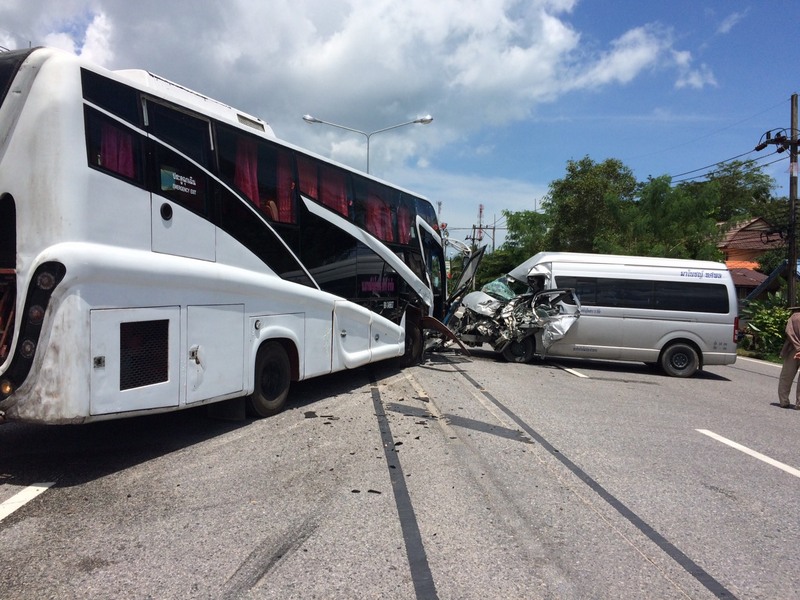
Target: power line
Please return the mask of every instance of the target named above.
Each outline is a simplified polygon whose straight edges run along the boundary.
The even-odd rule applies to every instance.
[[[680,183],[704,178],[713,175],[722,171],[726,161],[725,161],[683,173],[670,177],[676,177],[713,167],[719,167],[717,168],[699,175],[682,179],[672,179],[672,183]],[[755,159],[746,162],[745,165],[751,162],[754,166],[749,170],[755,170],[755,168],[761,168],[776,163],[789,157],[784,157],[768,163],[757,163]],[[758,160],[767,158],[779,153],[775,151],[758,159]],[[733,158],[727,160],[730,161],[734,160],[738,157],[733,157]],[[748,152],[738,156],[743,156],[750,153]]]
[[[755,151],[751,150],[749,151],[729,158],[722,161],[718,161],[712,164],[702,167],[674,175],[670,175],[671,178],[675,178],[699,171],[718,166],[721,164],[732,161],[752,153]]]

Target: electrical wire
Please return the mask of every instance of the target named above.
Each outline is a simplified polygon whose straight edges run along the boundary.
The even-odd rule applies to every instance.
[[[686,182],[705,178],[721,172],[722,168],[718,168],[699,175],[682,179],[672,180],[672,184]],[[755,161],[747,161],[754,163],[753,167],[749,169],[752,170],[758,169],[789,159],[787,155],[770,162],[757,163]],[[775,151],[760,158],[757,160],[762,160],[780,153]],[[715,166],[719,167],[724,166],[724,163],[717,163]],[[686,172],[691,174],[692,171]]]
[[[729,158],[722,161],[718,161],[712,164],[702,167],[674,175],[670,175],[672,179],[679,177],[692,173],[703,170],[713,167],[716,167],[720,165],[737,159],[750,154],[754,152],[754,149],[749,151]]]

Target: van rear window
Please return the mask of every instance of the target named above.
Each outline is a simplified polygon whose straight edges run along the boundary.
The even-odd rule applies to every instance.
[[[654,281],[610,278],[557,276],[558,288],[574,288],[583,306],[599,306],[670,311],[727,314],[730,310],[728,290],[724,284],[712,284],[692,282]]]

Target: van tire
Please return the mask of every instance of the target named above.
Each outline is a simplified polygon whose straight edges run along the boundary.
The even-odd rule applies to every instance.
[[[255,363],[254,380],[254,392],[247,397],[246,410],[249,416],[258,418],[271,416],[280,412],[283,408],[288,396],[291,379],[291,364],[285,349],[279,342],[271,341],[264,344],[259,348]]]
[[[507,344],[502,353],[503,358],[508,362],[527,363],[533,359],[535,351],[535,344],[531,335],[518,341],[514,340]]]
[[[696,373],[699,368],[699,358],[695,349],[690,345],[683,343],[676,343],[667,347],[662,353],[660,361],[662,368],[667,375],[675,377],[690,377]]]

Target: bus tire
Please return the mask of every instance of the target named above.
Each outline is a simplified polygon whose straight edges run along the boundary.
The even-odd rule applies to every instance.
[[[503,358],[508,362],[525,363],[530,362],[533,358],[535,350],[535,344],[531,335],[520,340],[513,340],[503,349],[502,354]]]
[[[667,347],[662,353],[660,362],[662,368],[667,375],[675,377],[690,377],[696,373],[699,368],[699,358],[695,349],[690,345],[683,343],[676,343]]]
[[[281,344],[273,341],[265,343],[259,348],[255,363],[254,380],[254,391],[247,399],[246,408],[249,416],[258,418],[271,416],[280,412],[283,408],[287,399],[291,380],[291,367],[289,357]]]

